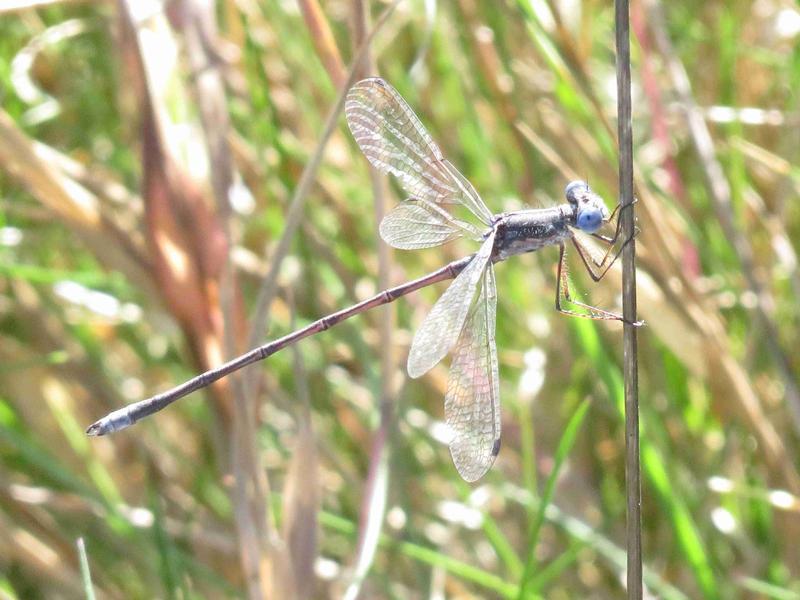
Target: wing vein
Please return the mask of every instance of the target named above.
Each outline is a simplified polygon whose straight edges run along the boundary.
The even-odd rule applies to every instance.
[[[499,451],[501,427],[499,401],[499,379],[495,337],[496,307],[496,287],[493,268],[491,263],[486,269],[476,301],[465,324],[454,350],[445,402],[445,415],[452,437],[449,446],[454,463],[461,476],[467,481],[474,481],[483,476],[493,463]]]
[[[447,161],[421,122],[401,96],[386,82],[377,78],[362,80],[351,88],[345,106],[347,122],[356,141],[371,164],[382,171],[394,175],[410,196],[440,204],[460,204],[464,206],[485,224],[491,225],[492,215],[470,183]]]

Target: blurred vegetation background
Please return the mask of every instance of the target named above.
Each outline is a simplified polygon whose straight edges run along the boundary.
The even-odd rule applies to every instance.
[[[412,333],[443,289],[442,284],[340,325],[114,436],[89,439],[83,428],[109,411],[163,390],[250,347],[475,250],[468,242],[420,252],[389,252],[376,236],[379,216],[402,198],[396,184],[371,173],[335,108],[357,51],[388,4],[355,0],[100,1],[19,0],[0,4],[0,584],[3,597],[74,597],[84,595],[77,540],[83,538],[94,591],[107,597],[515,597],[524,577],[533,596],[552,598],[615,598],[624,595],[625,494],[620,325],[559,317],[553,310],[557,253],[551,249],[498,265],[498,342],[504,446],[492,471],[473,487],[461,482],[440,439],[447,361],[419,381],[405,377],[405,360]],[[798,273],[800,117],[800,11],[793,1],[704,2],[641,0],[632,4],[634,128],[637,176],[640,339],[645,583],[654,598],[800,598]],[[555,204],[569,179],[584,178],[614,206],[617,190],[613,8],[610,2],[406,0],[386,19],[355,76],[382,75],[398,89],[494,212]],[[596,286],[575,262],[571,273],[585,301],[618,311],[620,284],[617,270]],[[330,114],[335,126],[327,143],[323,135]]]

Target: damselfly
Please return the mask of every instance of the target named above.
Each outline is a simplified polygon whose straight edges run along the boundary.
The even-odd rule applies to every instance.
[[[118,431],[163,408],[182,397],[306,337],[325,330],[346,319],[439,281],[455,278],[417,330],[409,352],[407,370],[412,379],[424,375],[452,350],[453,355],[445,401],[445,418],[451,433],[449,447],[457,470],[466,481],[476,481],[491,467],[499,451],[501,432],[498,365],[495,332],[497,296],[493,264],[514,255],[532,252],[547,246],[559,246],[559,257],[555,305],[558,312],[595,319],[624,320],[620,315],[579,302],[570,296],[565,260],[567,242],[573,244],[592,279],[599,282],[622,251],[613,252],[621,229],[617,226],[612,237],[599,234],[600,227],[612,221],[620,206],[610,214],[602,199],[583,181],[573,181],[565,187],[566,204],[493,215],[468,180],[447,160],[410,107],[388,83],[377,77],[359,82],[350,89],[345,106],[346,120],[356,141],[375,169],[394,175],[409,197],[388,213],[379,226],[382,240],[398,249],[431,248],[464,236],[481,244],[478,251],[421,278],[384,291],[374,297],[330,315],[200,375],[171,390],[113,412],[88,427],[88,435],[102,435]],[[601,259],[589,251],[576,236],[576,229],[590,235],[609,246]],[[452,210],[462,205],[477,223],[459,219]],[[563,301],[584,312],[561,306]]]

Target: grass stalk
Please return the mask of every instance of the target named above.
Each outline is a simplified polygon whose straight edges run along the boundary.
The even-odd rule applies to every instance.
[[[627,522],[626,528],[627,550],[627,587],[629,599],[642,599],[641,492],[639,436],[638,368],[637,327],[631,324],[637,321],[635,261],[635,239],[624,247],[622,258],[623,314],[626,319],[623,337],[623,373],[625,389],[626,474]],[[628,0],[615,0],[616,63],[617,83],[619,157],[619,184],[620,204],[625,208],[620,212],[624,239],[634,236],[633,173],[629,7]]]

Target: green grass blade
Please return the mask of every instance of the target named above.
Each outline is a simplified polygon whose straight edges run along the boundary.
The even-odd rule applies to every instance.
[[[531,526],[524,569],[520,583],[519,598],[529,598],[529,587],[536,568],[535,552],[541,527],[545,519],[545,512],[553,497],[557,480],[565,460],[572,449],[577,438],[578,433],[588,411],[590,404],[588,400],[584,400],[577,408],[568,422],[558,445],[555,455],[554,466],[545,484],[541,503]]]

